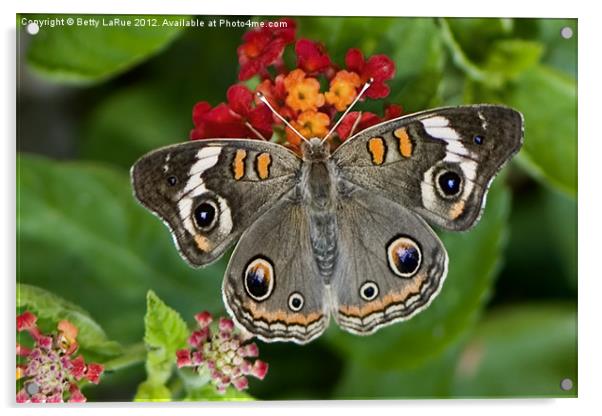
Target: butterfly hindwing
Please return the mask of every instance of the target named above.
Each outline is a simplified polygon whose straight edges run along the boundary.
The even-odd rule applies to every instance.
[[[381,327],[399,321],[408,319],[429,305],[439,292],[447,273],[448,258],[445,248],[435,233],[417,214],[386,198],[371,193],[353,185],[349,185],[346,192],[342,194],[337,212],[339,231],[338,259],[331,287],[333,301],[332,314],[343,329],[356,334],[364,335],[372,333]]]
[[[242,235],[229,263],[223,283],[223,291],[224,301],[231,315],[238,324],[265,341],[292,341],[305,344],[321,334],[327,326],[329,317],[326,288],[313,258],[309,232],[310,227],[307,211],[299,199],[289,194],[266,212],[248,229]]]

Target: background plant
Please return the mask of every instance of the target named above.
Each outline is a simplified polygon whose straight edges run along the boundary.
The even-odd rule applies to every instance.
[[[441,233],[453,266],[438,300],[426,311],[405,324],[394,325],[368,338],[353,337],[332,326],[324,336],[307,346],[259,343],[261,358],[270,364],[269,375],[261,382],[249,380],[251,396],[263,399],[448,397],[453,396],[575,396],[577,390],[561,391],[560,380],[569,377],[576,383],[577,192],[576,71],[577,20],[527,19],[339,18],[296,17],[298,36],[324,43],[333,61],[342,63],[349,48],[358,48],[367,56],[384,53],[395,62],[396,74],[388,83],[391,93],[384,104],[401,104],[407,113],[441,105],[482,102],[507,103],[525,115],[525,144],[516,161],[494,182],[481,223],[469,233]],[[235,55],[245,29],[120,28],[99,30],[74,26],[42,31],[32,38],[21,28],[19,36],[17,264],[17,307],[35,312],[39,326],[49,332],[65,318],[79,327],[78,343],[87,360],[101,363],[105,369],[100,385],[83,390],[89,400],[216,399],[215,390],[195,386],[174,361],[161,367],[162,353],[184,347],[194,313],[207,309],[216,315],[225,315],[219,291],[227,257],[206,269],[192,270],[181,260],[164,225],[133,201],[127,170],[140,155],[157,147],[186,140],[192,127],[191,110],[197,101],[224,102],[226,89],[237,81],[240,68]],[[154,317],[164,315],[180,337],[152,337]],[[366,100],[357,109],[382,114],[382,102]],[[565,40],[559,33],[568,25],[574,36]],[[285,50],[284,61],[294,68],[294,56]],[[229,390],[225,399],[248,399]]]

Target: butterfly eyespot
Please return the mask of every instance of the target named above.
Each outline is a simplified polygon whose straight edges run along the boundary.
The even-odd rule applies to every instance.
[[[473,141],[474,139],[474,143],[479,145],[483,144],[484,140],[484,137],[479,135],[475,135]]]
[[[459,195],[462,189],[462,177],[457,173],[453,171],[449,170],[443,170],[438,174],[436,178],[437,188],[442,196],[445,198],[451,198],[455,197]]]
[[[212,201],[208,200],[202,200],[196,207],[193,212],[194,222],[197,228],[205,232],[210,230],[214,227],[217,222],[218,212],[218,208],[216,204]]]
[[[376,283],[371,281],[366,281],[360,288],[360,292],[359,290],[360,296],[361,298],[366,301],[371,301],[375,299],[378,295],[379,293],[379,289]]]
[[[176,185],[177,183],[178,182],[176,177],[174,176],[168,176],[166,180],[168,185],[172,187]]]
[[[422,258],[421,250],[418,244],[411,238],[407,236],[401,236],[394,239],[387,245],[387,258],[390,269],[398,276],[405,278],[409,278],[416,274],[420,267]]]
[[[264,258],[256,258],[249,263],[245,269],[243,277],[245,290],[250,297],[259,302],[266,300],[271,294],[274,288],[275,276],[271,262]]]
[[[291,310],[295,312],[299,311],[303,308],[304,304],[304,297],[298,292],[292,292],[288,299],[288,305]]]

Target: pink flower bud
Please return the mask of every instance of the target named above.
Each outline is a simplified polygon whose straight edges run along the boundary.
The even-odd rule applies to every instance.
[[[36,340],[38,346],[47,350],[50,350],[52,347],[53,341],[52,337],[48,336],[38,336]]]
[[[88,364],[87,369],[85,376],[90,382],[94,384],[98,384],[101,375],[104,371],[104,366],[100,364],[96,363],[92,363]]]
[[[209,328],[207,327],[202,329],[192,332],[188,340],[188,344],[192,347],[197,347],[204,343],[207,339],[209,335]]]
[[[211,313],[207,311],[203,311],[195,315],[195,319],[197,322],[200,328],[205,328],[209,326],[209,325],[213,320]]]
[[[176,351],[177,364],[178,368],[191,365],[191,357],[190,350],[186,349],[181,349]]]
[[[77,386],[78,385],[72,384],[70,387],[70,397],[68,401],[71,402],[78,403],[82,403],[86,402],[86,398],[81,392]]]
[[[26,311],[22,314],[17,316],[17,330],[20,332],[24,330],[30,330],[36,327],[36,323],[37,319],[35,315],[28,311]]]
[[[234,328],[234,324],[232,320],[227,318],[221,317],[220,316],[219,323],[219,328],[220,332],[232,332]]]
[[[81,355],[76,358],[68,362],[69,372],[74,376],[76,380],[80,380],[84,375],[86,370],[86,365],[82,356]]]
[[[239,349],[241,356],[246,357],[257,357],[259,354],[259,350],[256,344],[255,343],[251,343],[244,346],[240,349]]]
[[[203,354],[199,351],[196,351],[192,352],[192,364],[197,366],[203,363],[204,361]]]
[[[250,374],[252,370],[252,365],[249,361],[245,360],[243,360],[239,367],[241,370],[243,374]]]
[[[30,355],[31,353],[31,349],[28,348],[23,346],[18,343],[16,345],[16,353],[17,355],[26,357]]]
[[[253,367],[251,371],[251,374],[260,379],[264,378],[268,370],[268,365],[267,363],[260,360],[256,360],[253,365]]]
[[[61,393],[59,392],[53,394],[46,399],[46,403],[59,403],[63,402]]]
[[[19,403],[24,403],[28,402],[30,397],[23,387],[17,394],[16,397],[16,402]]]
[[[248,381],[246,377],[242,376],[232,380],[232,383],[237,390],[240,391],[244,390],[248,388]]]

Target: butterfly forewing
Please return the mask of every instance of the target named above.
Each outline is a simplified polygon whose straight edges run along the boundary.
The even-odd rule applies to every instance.
[[[135,196],[140,202],[163,220],[171,230],[180,252],[189,263],[195,266],[202,266],[219,258],[227,248],[233,244],[243,231],[274,204],[282,195],[293,187],[301,164],[300,158],[282,146],[272,143],[253,140],[220,139],[196,141],[162,148],[143,156],[132,168],[131,175]]]
[[[489,184],[499,170],[521,146],[523,135],[522,114],[507,107],[491,105],[475,105],[436,109],[403,117],[382,123],[361,132],[344,143],[332,156],[342,177],[363,188],[401,204],[425,217],[430,222],[451,230],[464,230],[475,224],[481,212]]]

